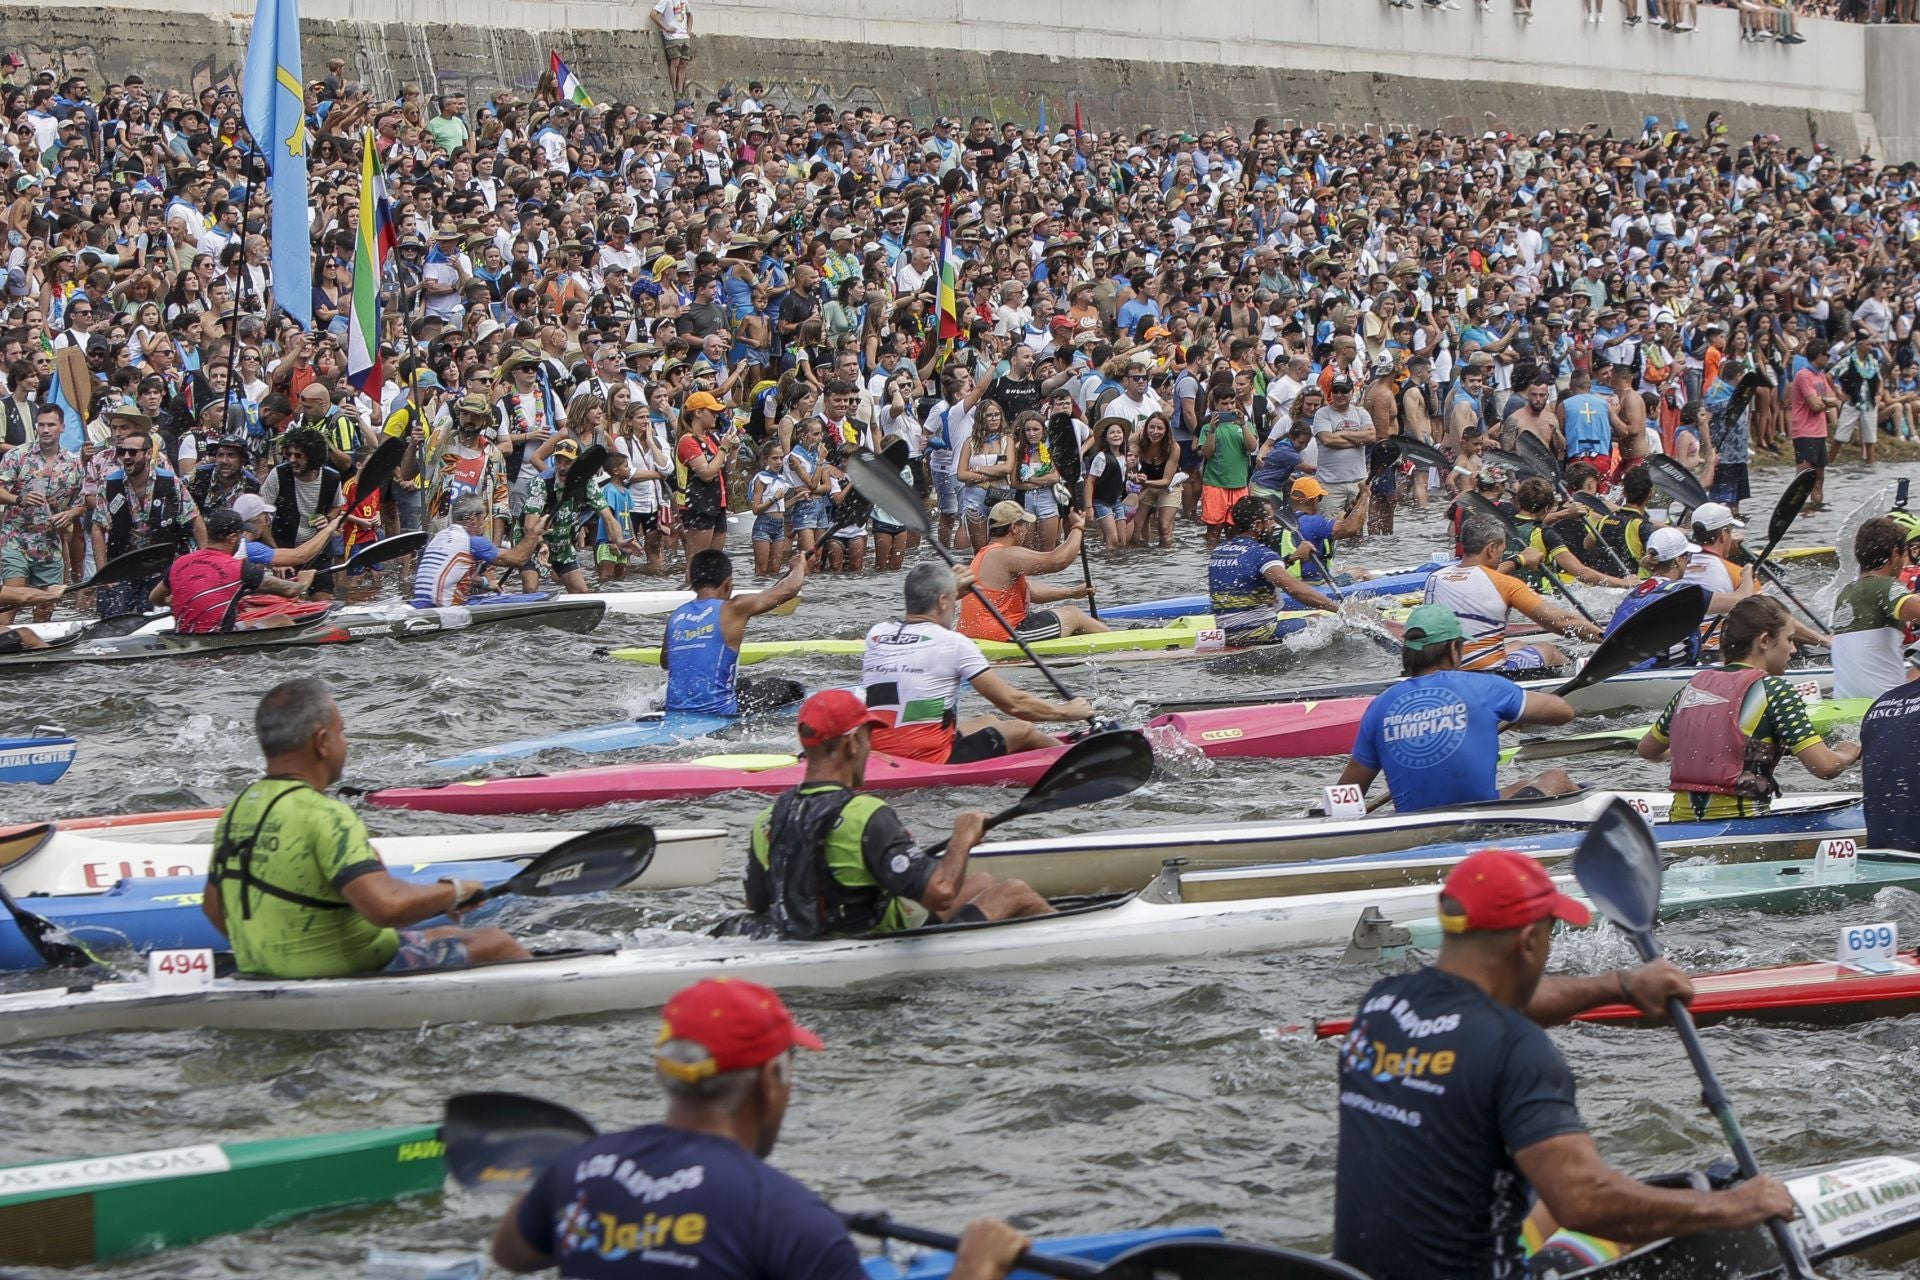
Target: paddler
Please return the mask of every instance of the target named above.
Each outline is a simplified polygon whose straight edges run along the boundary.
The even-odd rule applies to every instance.
[[[164,582],[152,590],[150,603],[172,606],[174,632],[181,634],[212,634],[285,625],[290,621],[285,614],[272,614],[251,622],[239,619],[240,604],[251,593],[297,600],[315,576],[310,569],[291,579],[269,575],[270,567],[304,565],[325,549],[344,515],[344,507],[320,525],[313,536],[297,548],[277,548],[246,538],[246,520],[234,509],[222,508],[205,515],[206,546],[173,559]]]
[[[1745,567],[1735,560],[1741,554],[1739,531],[1746,526],[1725,504],[1707,502],[1691,513],[1691,541],[1697,545],[1685,571],[1685,578],[1699,583],[1717,595],[1732,593],[1742,586],[1747,575]],[[1795,643],[1826,647],[1833,643],[1830,636],[1790,618]]]
[[[1920,681],[1908,681],[1891,688],[1876,700],[1860,722],[1860,740],[1867,846],[1876,849],[1888,848],[1920,853],[1920,767],[1916,767],[1915,743],[1920,740]]]
[[[1587,510],[1577,504],[1565,509],[1554,509],[1555,491],[1551,483],[1536,475],[1522,481],[1516,488],[1514,524],[1523,538],[1525,551],[1518,576],[1536,591],[1547,589],[1545,575],[1558,570],[1587,585],[1630,589],[1635,584],[1633,579],[1606,574],[1585,564],[1552,526],[1568,516],[1584,518]]]
[[[1086,584],[1064,587],[1032,582],[1030,578],[1064,569],[1078,561],[1084,532],[1085,516],[1076,510],[1066,513],[1067,534],[1053,551],[1044,553],[1027,549],[1024,543],[1037,518],[1016,501],[994,503],[988,514],[988,541],[969,565],[977,586],[1024,639],[1031,641],[1070,635],[1108,632],[1110,628],[1079,609],[1057,603],[1074,598],[1093,599],[1093,586]],[[962,603],[958,630],[976,640],[1007,640],[1011,637],[971,593]],[[1034,609],[1035,604],[1055,607]]]
[[[819,1036],[797,1025],[777,993],[746,980],[707,979],[678,992],[665,1006],[653,1064],[668,1107],[659,1123],[596,1137],[554,1159],[501,1219],[490,1244],[493,1262],[513,1273],[557,1269],[568,1280],[681,1272],[709,1280],[867,1280],[845,1223],[812,1191],[765,1162],[777,1143],[792,1095],[799,1049],[821,1051]],[[1024,1234],[998,1220],[981,1219],[968,1224],[952,1263],[951,1280],[1001,1280],[1031,1243]]]
[[[408,928],[443,915],[458,920],[458,909],[483,887],[470,880],[444,879],[432,884],[412,884],[388,873],[355,811],[324,793],[341,778],[349,749],[341,712],[321,680],[299,679],[278,684],[261,699],[254,716],[255,734],[267,764],[266,777],[243,790],[218,821],[202,909],[209,921],[229,938],[240,972],[278,978],[310,978],[462,967],[474,963],[527,958],[528,953],[500,929]]]
[[[535,477],[527,487],[524,514],[544,514],[550,519],[545,536],[550,570],[566,594],[587,594],[589,587],[579,559],[578,534],[590,517],[601,524],[606,541],[628,554],[641,554],[645,550],[618,523],[598,485],[590,482],[576,488],[568,483],[581,448],[574,438],[562,436],[552,439],[533,454],[537,464],[550,448],[554,468],[551,477]],[[538,570],[530,565],[522,570],[523,587],[529,591],[538,588]]]
[[[1305,582],[1324,582],[1335,576],[1333,563],[1337,542],[1363,537],[1371,503],[1369,489],[1363,488],[1356,504],[1337,521],[1321,514],[1321,506],[1329,491],[1314,476],[1299,476],[1289,485],[1288,500],[1300,538],[1282,523],[1278,532],[1279,549],[1293,571]],[[1345,568],[1346,580],[1364,580],[1371,576],[1366,568],[1356,565]]]
[[[1501,522],[1487,515],[1467,519],[1460,534],[1461,563],[1431,573],[1424,587],[1425,603],[1442,605],[1458,618],[1466,639],[1460,666],[1465,670],[1529,671],[1565,666],[1570,660],[1558,646],[1542,640],[1523,645],[1511,643],[1506,636],[1509,613],[1515,610],[1545,628],[1596,642],[1603,636],[1599,629],[1574,613],[1559,608],[1517,578],[1499,569],[1506,556],[1506,531]],[[1537,564],[1540,553],[1531,547],[1520,554],[1522,561],[1531,556]]]
[[[8,613],[19,608],[44,605],[50,606],[64,597],[67,587],[63,584],[45,588],[40,588],[0,583],[0,613]],[[29,626],[16,627],[0,627],[0,655],[29,649],[47,648],[46,642]]]
[[[798,734],[806,766],[805,779],[757,816],[744,880],[748,909],[767,918],[780,936],[795,941],[896,932],[928,924],[991,920],[1052,913],[1053,907],[1022,880],[997,881],[968,867],[969,854],[984,836],[984,815],[974,810],[957,813],[944,853],[934,858],[920,848],[895,813],[879,796],[857,793],[865,778],[872,728],[887,722],[850,690],[834,689],[812,694],[800,710]]]
[[[1237,646],[1274,643],[1278,639],[1276,610],[1289,608],[1338,609],[1336,602],[1289,571],[1287,558],[1267,542],[1277,526],[1268,499],[1249,495],[1236,500],[1229,512],[1233,535],[1210,551],[1208,563],[1209,606],[1228,643]],[[1364,521],[1364,501],[1354,507]],[[1304,476],[1300,482],[1318,483]]]
[[[1402,638],[1403,679],[1372,699],[1362,717],[1351,757],[1338,782],[1358,786],[1364,794],[1383,768],[1397,812],[1410,813],[1442,806],[1567,794],[1579,787],[1564,770],[1556,768],[1501,789],[1498,783],[1499,734],[1505,725],[1536,726],[1565,725],[1576,712],[1564,698],[1549,693],[1526,691],[1505,676],[1462,670],[1461,661],[1467,641],[1458,618],[1443,606],[1427,604],[1410,613]]]
[[[876,623],[867,636],[862,679],[867,706],[881,719],[871,736],[872,748],[885,754],[930,763],[968,763],[1061,744],[1038,725],[1091,718],[1094,708],[1082,698],[1058,704],[1021,689],[995,674],[976,642],[954,630],[962,588],[954,571],[940,563],[917,563],[904,578],[904,613],[900,621]],[[961,686],[969,685],[1007,718],[957,718]]]
[[[1598,540],[1613,551],[1624,565],[1645,567],[1642,562],[1647,540],[1655,528],[1647,508],[1653,492],[1651,470],[1644,465],[1633,465],[1621,477],[1622,503],[1599,521]]]
[[[796,703],[806,694],[798,682],[781,678],[739,679],[736,670],[748,620],[770,612],[798,596],[806,582],[806,553],[794,554],[787,574],[763,591],[735,596],[732,558],[725,552],[711,547],[695,552],[687,567],[695,599],[676,608],[668,620],[659,660],[667,679],[665,711],[732,717],[755,713]]]
[[[1798,1212],[1784,1185],[1763,1175],[1717,1191],[1650,1185],[1612,1168],[1600,1154],[1577,1105],[1573,1072],[1543,1029],[1597,1006],[1624,1002],[1656,1017],[1670,997],[1691,1000],[1693,984],[1668,960],[1591,976],[1545,976],[1555,921],[1587,924],[1588,907],[1560,892],[1536,861],[1518,852],[1488,849],[1463,860],[1446,881],[1438,902],[1445,935],[1435,964],[1377,981],[1363,999],[1340,1054],[1333,1253],[1370,1276],[1407,1280],[1515,1279],[1529,1274],[1522,1234],[1541,1239],[1558,1227],[1627,1245],[1710,1230],[1737,1230]]]
[[[1853,552],[1862,576],[1839,591],[1832,615],[1832,658],[1835,698],[1875,698],[1915,677],[1903,650],[1908,626],[1920,621],[1920,596],[1903,581],[1915,548],[1901,522],[1884,516],[1867,520],[1855,534]]]
[[[1651,531],[1641,548],[1640,565],[1647,576],[1632,589],[1616,607],[1605,628],[1606,635],[1613,635],[1627,620],[1663,596],[1691,591],[1704,593],[1706,615],[1713,618],[1726,614],[1741,600],[1753,595],[1753,582],[1750,577],[1731,592],[1710,592],[1702,583],[1684,576],[1692,556],[1700,550],[1678,528],[1662,527]],[[1700,660],[1704,631],[1697,630],[1685,641],[1660,655],[1655,655],[1629,669],[1647,670],[1659,667],[1697,666]],[[1628,475],[1640,474],[1643,469],[1637,469]]]
[[[1773,773],[1782,756],[1791,752],[1817,779],[1833,779],[1859,759],[1860,743],[1843,743],[1830,748],[1811,724],[1803,699],[1785,676],[1794,653],[1794,623],[1782,603],[1757,594],[1738,603],[1726,616],[1720,639],[1726,665],[1698,673],[1670,702],[1636,749],[1642,759],[1658,762],[1671,755],[1672,821],[1759,816],[1768,812],[1771,798],[1781,792]]]
[[[520,541],[503,550],[486,533],[495,523],[492,503],[475,493],[454,500],[449,526],[435,534],[421,551],[412,589],[412,604],[420,608],[462,605],[474,596],[476,583],[484,596],[489,586],[483,575],[487,568],[515,569],[526,566],[536,555],[550,520],[545,514],[525,515]]]

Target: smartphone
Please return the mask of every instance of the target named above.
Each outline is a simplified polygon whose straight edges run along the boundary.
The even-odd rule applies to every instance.
[[[1894,505],[1895,510],[1905,510],[1907,506],[1909,497],[1910,478],[1901,478],[1897,483]]]

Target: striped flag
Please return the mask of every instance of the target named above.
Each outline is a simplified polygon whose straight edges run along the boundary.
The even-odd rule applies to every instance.
[[[563,99],[581,107],[590,107],[594,105],[581,83],[556,51],[550,51],[550,68],[556,82],[558,93]]]
[[[349,322],[348,380],[358,391],[377,400],[383,382],[379,345],[379,290],[387,259],[396,241],[384,181],[375,161],[374,132],[369,130],[364,134],[352,298]]]
[[[937,295],[938,323],[938,338],[948,345],[962,336],[957,297],[957,285],[960,261],[954,250],[951,235],[952,202],[950,194],[945,200],[941,228],[941,241]]]
[[[55,364],[44,394],[44,401],[59,408],[63,417],[63,427],[58,446],[64,451],[77,453],[85,440],[84,419],[63,381],[59,364]]]

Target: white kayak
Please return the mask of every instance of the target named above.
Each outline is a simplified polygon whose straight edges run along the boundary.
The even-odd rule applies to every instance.
[[[181,841],[150,840],[148,829],[133,826],[93,831],[66,830],[57,822],[0,830],[0,884],[15,896],[101,893],[122,879],[206,875],[211,854],[209,839],[218,810],[211,817],[182,819],[171,825],[194,830]],[[400,866],[477,861],[521,861],[534,858],[579,831],[528,831],[497,833],[458,833],[423,836],[374,837],[371,843],[389,865]],[[658,828],[656,853],[646,872],[628,887],[636,889],[672,889],[709,884],[719,876],[727,855],[727,832],[717,828]],[[110,832],[120,838],[101,838]]]

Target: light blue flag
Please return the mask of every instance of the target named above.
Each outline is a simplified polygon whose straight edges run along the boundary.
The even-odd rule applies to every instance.
[[[312,328],[311,286],[312,268],[308,215],[308,133],[304,119],[304,84],[301,71],[300,34],[296,0],[259,0],[246,60],[243,84],[244,119],[257,147],[266,155],[270,172],[272,265],[276,302],[305,328]]]
[[[67,452],[78,453],[85,439],[84,421],[63,386],[57,365],[53,370],[47,392],[47,401],[60,409],[64,418],[64,424],[58,447]]]

